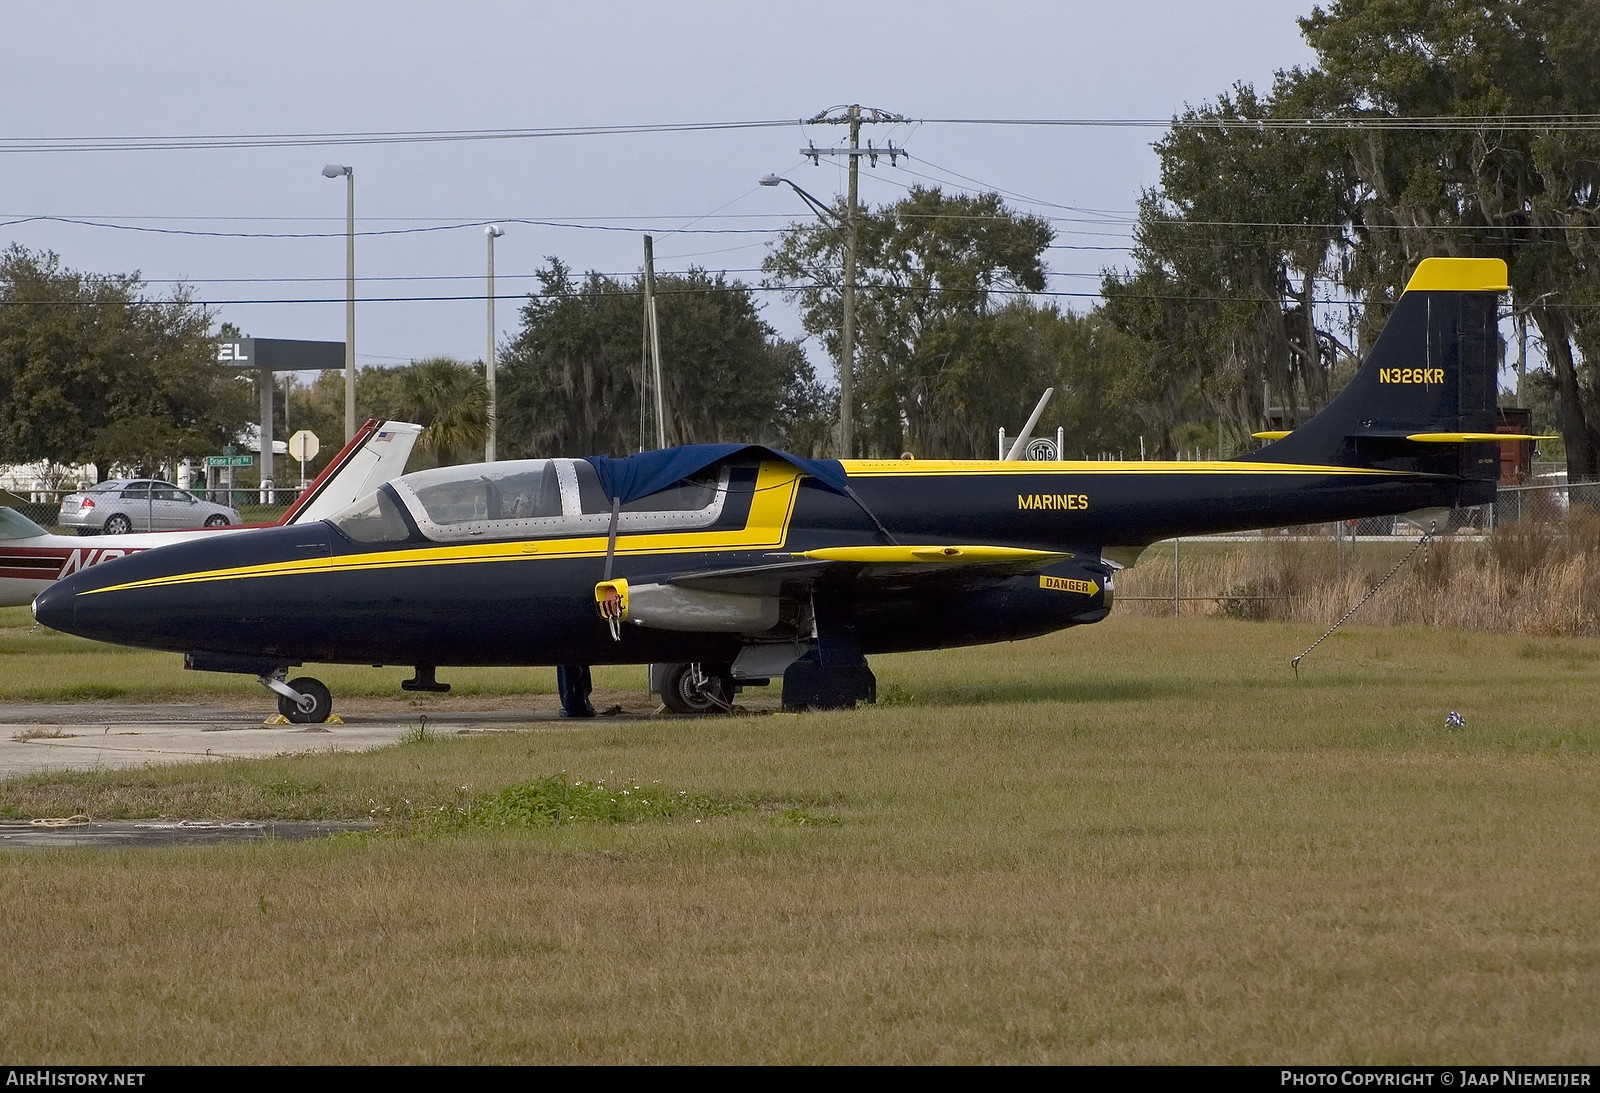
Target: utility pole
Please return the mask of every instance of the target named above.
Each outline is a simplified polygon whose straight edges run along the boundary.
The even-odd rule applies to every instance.
[[[486,367],[487,406],[488,414],[485,461],[494,463],[497,459],[497,430],[498,422],[496,360],[494,246],[495,239],[504,235],[504,231],[497,225],[490,225],[485,228],[487,247],[487,339],[485,363]]]
[[[660,354],[659,331],[657,318],[653,261],[653,241],[651,235],[644,235],[645,268],[645,293],[646,321],[649,334],[649,348],[652,370],[658,449],[666,447],[666,428]]]
[[[874,148],[870,141],[865,149],[860,148],[860,131],[862,123],[894,123],[907,121],[904,116],[855,104],[825,111],[810,119],[807,124],[845,124],[849,125],[850,139],[849,147],[819,149],[812,145],[800,152],[819,166],[821,156],[843,155],[848,157],[848,188],[842,298],[844,315],[841,336],[839,367],[841,406],[840,426],[842,455],[847,458],[854,457],[854,418],[853,369],[855,342],[855,300],[858,188],[858,167],[860,158],[865,155],[875,168],[879,155],[888,155],[892,166],[905,151],[889,143],[886,148]]]
[[[347,444],[356,432],[355,411],[355,397],[356,375],[355,352],[355,216],[353,166],[329,163],[322,170],[323,176],[331,179],[343,177],[347,181],[346,280],[345,405],[345,440]]]

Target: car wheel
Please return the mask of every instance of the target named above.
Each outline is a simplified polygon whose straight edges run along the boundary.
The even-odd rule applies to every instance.
[[[133,531],[133,526],[129,517],[120,513],[109,516],[104,525],[104,533],[109,534],[125,534]]]
[[[206,518],[205,523],[205,527],[219,527],[228,525],[230,521],[227,517],[221,514],[214,514]]]

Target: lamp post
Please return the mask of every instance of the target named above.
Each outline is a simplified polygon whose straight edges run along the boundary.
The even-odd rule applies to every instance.
[[[497,428],[495,308],[494,265],[494,241],[505,233],[498,225],[490,225],[485,228],[487,247],[487,340],[486,357],[487,407],[488,427],[485,454],[486,462],[496,462]]]
[[[347,182],[347,241],[345,373],[346,384],[345,401],[345,442],[349,442],[355,433],[355,256],[353,167],[347,165],[327,164],[322,171],[323,176],[330,178],[344,177]]]
[[[843,318],[840,342],[839,367],[840,395],[840,442],[843,456],[849,458],[854,456],[853,435],[853,362],[855,331],[855,291],[856,239],[854,208],[854,176],[852,172],[852,189],[847,221],[841,224],[839,217],[823,203],[787,178],[770,174],[758,180],[761,186],[777,187],[780,183],[790,186],[821,219],[837,228],[844,227],[844,280],[842,292]]]

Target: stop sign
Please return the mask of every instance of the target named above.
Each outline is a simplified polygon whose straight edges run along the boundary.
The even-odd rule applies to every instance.
[[[293,434],[287,443],[288,453],[299,461],[304,462],[315,458],[320,449],[320,443],[318,437],[313,433],[307,430],[300,430]]]

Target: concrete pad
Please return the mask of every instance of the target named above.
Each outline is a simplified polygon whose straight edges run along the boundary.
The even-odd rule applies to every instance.
[[[0,777],[59,770],[129,769],[149,765],[328,752],[360,751],[392,744],[425,724],[429,732],[444,734],[529,730],[562,731],[622,720],[645,720],[655,711],[643,695],[608,717],[571,721],[559,719],[555,710],[482,708],[482,700],[441,699],[421,711],[404,700],[354,702],[338,712],[345,723],[312,726],[263,724],[272,711],[271,705],[227,706],[210,704],[99,702],[0,706]]]

